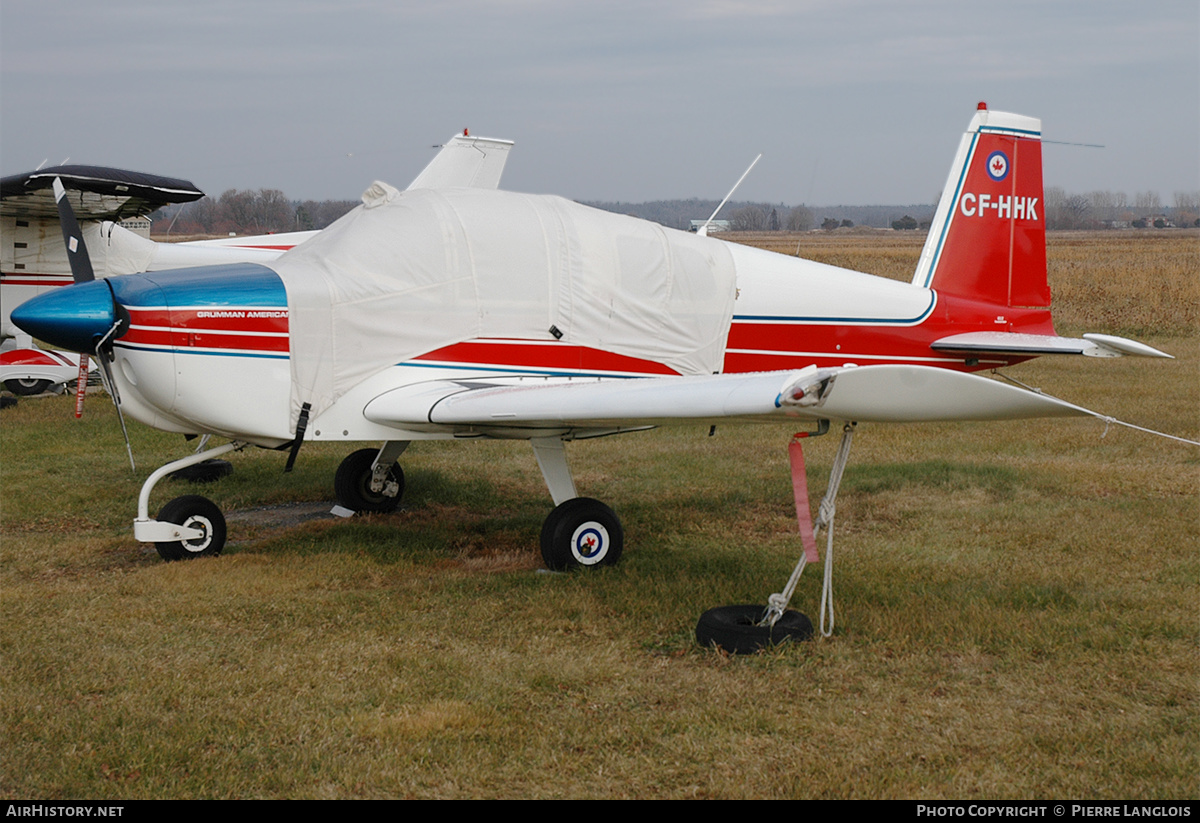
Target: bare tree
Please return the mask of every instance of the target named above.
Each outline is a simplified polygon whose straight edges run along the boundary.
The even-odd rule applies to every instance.
[[[1116,199],[1111,191],[1102,191],[1098,190],[1092,192],[1088,195],[1093,215],[1097,220],[1110,221],[1118,218],[1116,203]]]
[[[768,217],[762,208],[755,206],[748,206],[734,211],[731,217],[731,229],[735,231],[763,231],[767,229],[768,223]]]
[[[320,202],[318,210],[314,213],[315,229],[322,229],[339,219],[357,206],[361,205],[360,201],[354,200],[345,200],[339,201],[328,200]]]
[[[256,193],[253,205],[254,217],[260,232],[267,233],[291,230],[294,223],[295,211],[282,191],[275,189],[261,189]]]
[[[1174,219],[1177,226],[1187,226],[1200,225],[1200,191],[1175,191],[1174,196]]]
[[[244,232],[251,231],[257,233],[258,229],[254,211],[255,193],[250,190],[229,189],[223,192],[217,203],[217,214],[213,230],[223,234],[229,232]]]
[[[1162,208],[1161,200],[1159,194],[1154,191],[1147,191],[1145,192],[1138,192],[1135,196],[1134,206],[1139,210],[1146,212],[1161,212]]]
[[[806,231],[812,228],[814,224],[814,219],[811,211],[803,205],[799,205],[792,209],[787,219],[786,225],[787,231]]]
[[[1085,228],[1090,225],[1090,216],[1092,209],[1092,195],[1068,195],[1062,188],[1052,187],[1046,189],[1044,194],[1046,222],[1047,228],[1052,229],[1068,230]]]

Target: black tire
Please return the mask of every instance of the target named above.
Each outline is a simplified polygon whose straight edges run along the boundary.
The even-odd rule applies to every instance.
[[[226,540],[226,522],[220,510],[212,501],[198,495],[185,495],[169,501],[158,513],[156,520],[203,529],[206,534],[192,540],[155,543],[157,551],[164,560],[171,561],[201,557],[211,557],[220,555]]]
[[[590,498],[574,498],[563,503],[554,509],[544,522],[541,534],[541,551],[546,566],[553,570],[610,566],[618,562],[623,550],[623,530],[615,512],[605,504]]]
[[[18,402],[16,397],[12,397],[5,395],[0,395],[0,409],[12,407],[16,406]]]
[[[217,459],[208,459],[199,463],[177,470],[169,475],[172,479],[183,480],[193,483],[206,483],[213,482],[232,473],[233,469],[232,465],[229,461]]]
[[[749,654],[771,646],[787,642],[798,642],[810,640],[814,633],[813,625],[807,615],[791,610],[786,611],[772,628],[755,625],[762,619],[766,610],[764,606],[751,604],[718,607],[706,611],[700,618],[696,627],[696,637],[699,644],[704,647],[716,646],[732,654]]]
[[[405,490],[405,480],[403,472],[398,463],[393,463],[386,478],[397,483],[399,488],[395,496],[390,497],[380,492],[371,491],[372,466],[378,453],[377,449],[361,449],[346,457],[339,466],[334,478],[335,494],[339,505],[357,512],[372,512],[387,513],[395,511],[399,506]]]
[[[32,396],[41,394],[47,390],[52,384],[50,380],[42,380],[31,378],[21,378],[19,379],[12,379],[4,381],[4,386],[15,395],[20,396]]]

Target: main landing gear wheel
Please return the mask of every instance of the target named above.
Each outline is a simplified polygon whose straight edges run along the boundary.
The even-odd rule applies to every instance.
[[[619,519],[610,507],[592,498],[573,498],[557,506],[545,520],[541,534],[541,552],[547,568],[556,570],[617,564],[623,549],[623,532]]]
[[[377,492],[371,490],[372,466],[379,452],[375,449],[361,449],[347,456],[338,467],[334,480],[335,494],[339,505],[357,512],[369,512],[390,513],[398,508],[405,489],[404,473],[398,463],[393,463],[386,476],[385,489]],[[395,482],[399,488],[392,497],[384,493],[389,482]]]
[[[759,605],[734,605],[710,609],[701,616],[696,627],[696,637],[699,644],[704,647],[716,646],[732,654],[750,654],[767,647],[791,641],[799,642],[811,639],[814,632],[810,619],[802,613],[791,610],[785,611],[773,627],[756,625],[766,613],[766,607]]]
[[[164,560],[173,561],[188,558],[218,556],[222,551],[226,538],[226,523],[221,511],[213,502],[199,495],[186,495],[171,500],[159,511],[156,520],[199,529],[204,533],[199,537],[180,541],[155,543],[157,551]]]
[[[47,390],[51,384],[50,380],[27,378],[22,378],[18,379],[12,379],[4,381],[4,386],[15,395],[20,396],[32,396],[41,394]]]

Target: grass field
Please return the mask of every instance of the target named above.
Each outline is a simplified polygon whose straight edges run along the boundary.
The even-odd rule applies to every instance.
[[[297,519],[284,504],[332,502],[332,473],[347,449],[307,444],[292,475],[281,474],[285,455],[252,449],[235,457],[236,474],[204,489],[230,516],[230,542],[222,558],[167,564],[131,538],[137,493],[146,473],[186,450],[180,438],[130,425],[139,472],[130,471],[111,404],[93,397],[81,422],[70,418],[70,397],[27,399],[0,416],[0,687],[3,691],[0,792],[11,798],[751,797],[818,798],[1196,798],[1200,793],[1200,449],[1090,419],[991,424],[861,425],[838,502],[834,637],[752,656],[731,657],[695,646],[691,633],[699,613],[714,605],[762,601],[782,586],[798,554],[786,451],[792,428],[776,425],[662,430],[569,445],[580,492],[610,502],[626,525],[626,554],[621,566],[586,575],[541,573],[536,535],[551,504],[526,443],[417,443],[403,458],[410,488],[402,512],[387,516]],[[1194,439],[1200,437],[1200,244],[1194,232],[1052,235],[1049,255],[1059,331],[1131,334],[1178,356],[1175,361],[1043,359],[1010,370],[1015,377],[1117,418]],[[840,234],[773,237],[788,252],[907,279],[919,254],[919,237]],[[837,437],[808,443],[810,485],[823,490]],[[803,578],[792,605],[816,616],[821,567]],[[162,483],[150,508],[196,490]]]

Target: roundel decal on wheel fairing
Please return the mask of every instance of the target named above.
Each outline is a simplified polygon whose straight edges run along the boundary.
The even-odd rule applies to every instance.
[[[608,552],[609,536],[607,530],[600,524],[594,521],[590,521],[579,526],[573,534],[571,544],[572,551],[578,561],[584,565],[592,565],[600,562]]]

